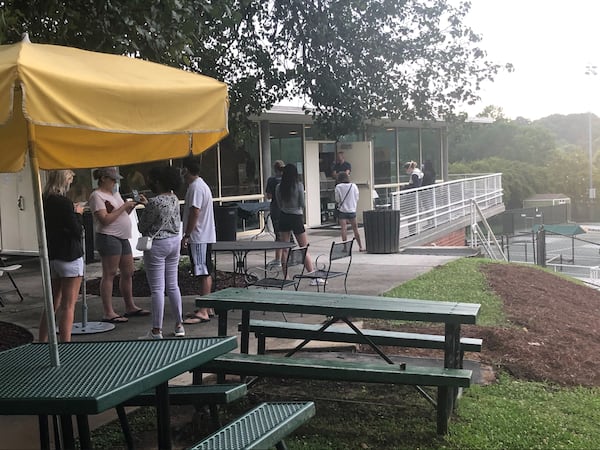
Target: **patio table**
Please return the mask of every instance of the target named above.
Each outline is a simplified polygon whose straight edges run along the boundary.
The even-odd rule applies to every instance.
[[[61,365],[55,368],[50,363],[48,344],[40,343],[23,345],[0,353],[0,415],[40,415],[40,425],[47,423],[44,416],[51,415],[60,416],[64,448],[74,448],[74,436],[71,416],[76,416],[81,448],[92,448],[87,416],[104,412],[151,388],[156,388],[157,403],[158,448],[171,449],[169,414],[168,381],[172,378],[191,370],[237,347],[236,336],[224,337],[121,341],[82,342],[60,343],[58,347]],[[48,430],[40,427],[41,448],[49,448]]]
[[[249,276],[247,264],[247,256],[252,251],[264,251],[264,264],[266,270],[267,262],[267,251],[281,249],[288,249],[294,247],[296,244],[292,242],[271,241],[257,240],[242,240],[240,241],[221,241],[211,244],[211,249],[215,256],[215,276],[216,274],[216,253],[220,252],[231,253],[233,257],[233,271],[234,283],[236,276],[241,276],[247,282]]]

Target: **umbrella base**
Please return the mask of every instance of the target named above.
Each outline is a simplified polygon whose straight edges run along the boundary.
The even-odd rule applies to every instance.
[[[88,322],[83,328],[83,323],[79,322],[73,324],[73,326],[71,334],[91,334],[100,333],[104,332],[109,331],[115,328],[114,324],[102,322]]]

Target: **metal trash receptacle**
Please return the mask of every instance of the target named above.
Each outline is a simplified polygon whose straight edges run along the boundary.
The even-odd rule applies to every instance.
[[[366,249],[368,253],[397,253],[399,250],[400,210],[370,210],[363,212],[363,222],[365,237]]]
[[[217,241],[237,241],[237,229],[238,209],[237,205],[232,206],[230,205],[215,205],[214,210],[216,233],[216,237]]]

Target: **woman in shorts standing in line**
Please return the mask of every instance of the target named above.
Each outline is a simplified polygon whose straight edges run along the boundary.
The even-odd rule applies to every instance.
[[[306,247],[308,243],[304,225],[303,210],[305,205],[304,194],[304,185],[298,179],[297,167],[293,164],[287,164],[283,169],[282,177],[280,183],[276,188],[275,193],[280,210],[280,221],[279,226],[281,242],[289,242],[292,232],[299,247]],[[313,272],[314,268],[312,260],[307,252],[305,262],[305,267],[308,272]],[[310,283],[324,285],[326,280],[320,279],[315,279]]]
[[[151,313],[139,307],[134,303],[132,292],[132,280],[134,269],[132,250],[129,240],[132,236],[130,214],[136,206],[136,202],[130,201],[125,202],[116,188],[117,180],[122,178],[115,167],[107,167],[94,170],[93,177],[98,181],[98,188],[92,192],[88,202],[95,221],[96,234],[95,239],[96,248],[100,254],[102,266],[102,276],[100,284],[100,293],[102,301],[103,311],[102,321],[112,323],[123,323],[128,321],[128,317],[141,316],[146,316]],[[118,270],[120,274],[119,288],[126,307],[125,313],[121,315],[114,311],[112,301],[113,283]]]
[[[58,320],[59,338],[60,342],[70,342],[76,305],[83,276],[83,267],[82,222],[81,216],[83,209],[81,205],[76,206],[65,196],[74,178],[74,173],[70,170],[56,170],[48,172],[47,181],[43,193],[44,216],[51,277],[52,292],[55,312]],[[47,311],[43,310],[39,326],[39,342],[48,342]]]

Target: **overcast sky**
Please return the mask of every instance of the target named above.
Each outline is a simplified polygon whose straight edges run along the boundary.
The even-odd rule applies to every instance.
[[[476,114],[489,104],[502,107],[507,117],[512,118],[519,116],[534,120],[556,113],[563,114],[592,112],[600,117],[600,0],[471,0],[472,8],[465,22],[484,39],[480,46],[487,51],[490,59],[499,63],[511,62],[516,70],[512,73],[499,75],[494,82],[485,84],[481,93],[482,101],[476,107],[464,108],[471,114]],[[597,76],[585,76],[588,63],[599,67]]]

